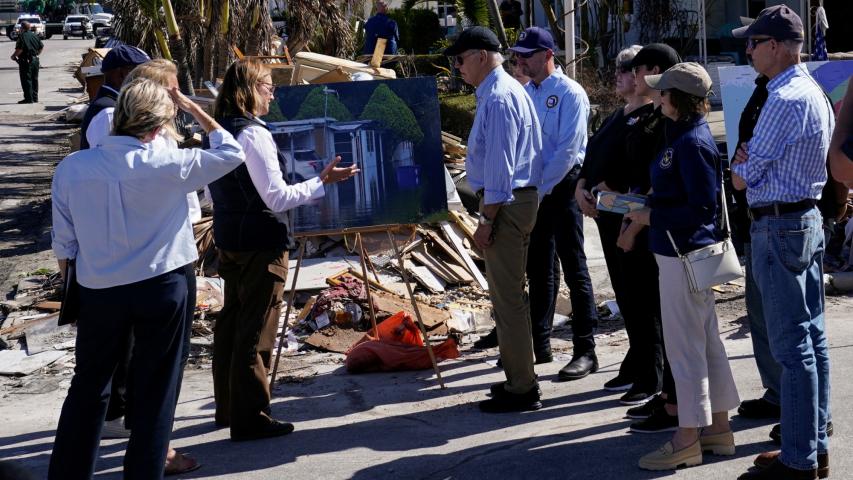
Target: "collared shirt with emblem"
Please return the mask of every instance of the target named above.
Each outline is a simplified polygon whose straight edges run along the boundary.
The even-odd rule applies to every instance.
[[[542,179],[542,160],[540,154],[542,147],[541,131],[532,100],[526,93],[522,85],[499,66],[490,72],[476,90],[477,109],[468,141],[468,153],[466,159],[467,180],[474,191],[484,189],[484,204],[502,204],[515,200],[511,190],[526,187],[539,187]]]
[[[827,179],[826,160],[830,139],[835,124],[830,105],[821,88],[808,72],[805,65],[799,64],[790,67],[769,81],[767,87],[769,94],[754,131],[754,136],[748,143],[748,160],[731,168],[747,183],[747,199],[750,207],[758,207],[776,203],[792,203],[807,199],[818,199]]]
[[[587,94],[579,84],[565,75],[559,67],[538,85],[531,81],[524,86],[535,106],[542,132],[542,149],[541,153],[543,165],[542,183],[539,187],[540,198],[550,193],[574,166],[583,164],[587,141],[587,127],[590,107]]]

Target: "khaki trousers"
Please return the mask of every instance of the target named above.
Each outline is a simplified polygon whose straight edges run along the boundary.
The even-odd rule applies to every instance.
[[[216,410],[215,419],[221,425],[230,424],[232,431],[244,432],[259,428],[269,422],[271,393],[267,377],[277,332],[288,262],[288,252],[284,250],[237,252],[220,250],[219,274],[223,278],[225,288],[223,309],[218,316],[214,328],[213,370]]]
[[[740,402],[725,348],[720,337],[713,293],[710,289],[697,293],[691,293],[682,262],[679,258],[654,254],[659,268],[659,281],[661,300],[661,315],[666,352],[671,368],[677,394],[679,426],[685,428],[697,428],[711,425],[713,412],[725,412],[736,408]]]
[[[530,236],[536,221],[538,205],[538,195],[535,189],[514,191],[515,201],[501,207],[494,221],[493,243],[483,253],[486,266],[486,273],[497,329],[500,355],[507,381],[504,388],[511,393],[524,393],[532,389],[535,383],[533,345],[531,335],[531,321],[528,297],[525,290],[527,255]]]

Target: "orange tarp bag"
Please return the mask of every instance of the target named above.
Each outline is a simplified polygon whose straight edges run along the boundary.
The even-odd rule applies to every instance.
[[[346,368],[351,373],[404,370],[417,370],[430,369],[432,365],[420,331],[408,314],[401,311],[379,324],[375,332],[373,329],[351,347],[346,354]],[[455,340],[450,337],[441,344],[433,347],[437,362],[458,357],[459,353]]]

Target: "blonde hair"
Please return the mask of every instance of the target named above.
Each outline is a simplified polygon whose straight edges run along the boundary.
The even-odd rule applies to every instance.
[[[113,121],[113,135],[131,136],[140,139],[157,129],[162,127],[172,121],[176,113],[176,107],[165,88],[151,80],[143,78],[137,78],[131,83],[124,85],[117,99]]]
[[[177,77],[177,66],[171,61],[162,58],[158,59],[153,59],[143,64],[138,65],[129,73],[122,85],[127,85],[138,79],[147,79],[155,82],[165,88],[169,88],[171,79]],[[173,119],[163,126],[163,134],[175,140],[180,140],[181,136],[177,134],[177,129]]]
[[[227,70],[215,104],[215,118],[222,118],[232,116],[245,116],[254,114],[256,109],[263,101],[256,87],[257,83],[269,73],[269,69],[257,59],[242,58],[234,62]]]
[[[177,77],[177,66],[172,62],[165,59],[154,59],[137,66],[129,73],[123,84],[128,84],[138,78],[146,78],[156,82],[168,89],[170,77]]]

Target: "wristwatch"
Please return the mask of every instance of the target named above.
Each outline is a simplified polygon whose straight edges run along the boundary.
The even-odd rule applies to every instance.
[[[489,219],[484,213],[481,213],[479,217],[478,222],[479,225],[492,226],[494,222],[494,220],[493,219]]]

